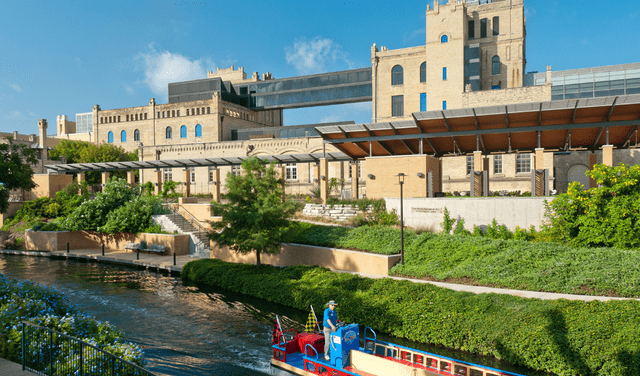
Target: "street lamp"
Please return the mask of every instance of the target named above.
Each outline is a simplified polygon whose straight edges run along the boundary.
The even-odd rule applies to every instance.
[[[404,226],[403,219],[403,189],[404,179],[406,175],[404,173],[400,173],[396,176],[399,178],[400,190],[400,222],[401,229],[400,227],[401,233],[401,264],[404,265],[404,243],[403,230]]]

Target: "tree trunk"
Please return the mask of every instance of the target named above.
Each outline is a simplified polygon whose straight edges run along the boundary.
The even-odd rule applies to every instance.
[[[260,266],[261,265],[260,258],[260,252],[261,254],[260,250],[256,250],[256,254],[257,266]]]

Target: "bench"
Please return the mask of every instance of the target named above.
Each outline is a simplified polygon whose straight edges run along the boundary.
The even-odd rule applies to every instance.
[[[141,243],[127,243],[124,248],[124,249],[134,251],[148,252],[157,253],[161,254],[165,252],[167,247],[163,245],[159,245],[149,244],[146,249],[141,247]]]
[[[141,244],[139,243],[127,243],[124,248],[124,249],[129,250],[136,250],[140,249]]]

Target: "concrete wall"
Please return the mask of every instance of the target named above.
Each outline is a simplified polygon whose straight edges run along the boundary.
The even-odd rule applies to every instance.
[[[303,265],[316,265],[332,269],[367,273],[386,276],[390,268],[400,260],[400,255],[382,255],[371,253],[296,244],[284,244],[281,253],[276,255],[261,254],[261,263],[280,266]],[[230,250],[226,247],[221,248],[211,241],[210,257],[229,262],[240,263],[256,263],[256,256],[255,252],[244,255]]]
[[[149,244],[163,245],[167,247],[164,255],[170,255],[175,252],[178,255],[189,254],[189,235],[149,234],[144,233],[137,235],[129,233],[123,233],[112,235],[86,231],[37,231],[27,230],[25,233],[25,249],[32,250],[49,251],[49,252],[66,250],[68,242],[71,249],[99,249],[104,244],[106,250],[123,250],[127,243],[145,241]]]
[[[406,226],[417,228],[425,228],[438,232],[442,230],[441,224],[444,218],[444,210],[446,206],[452,219],[463,218],[465,229],[472,231],[474,225],[484,228],[495,218],[498,224],[504,224],[513,232],[517,226],[528,229],[533,224],[538,230],[544,222],[544,216],[545,210],[544,201],[552,198],[536,197],[492,197],[488,198],[413,198],[403,199],[404,221]],[[385,198],[387,211],[395,209],[398,214],[400,213],[400,198]]]

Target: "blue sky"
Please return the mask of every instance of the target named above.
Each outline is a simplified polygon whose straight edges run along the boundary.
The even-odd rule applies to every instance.
[[[370,48],[373,43],[393,49],[424,44],[425,16],[426,5],[434,1],[370,1],[366,2],[320,1],[238,2],[205,0],[199,1],[35,1],[3,1],[0,16],[0,132],[37,133],[37,121],[41,118],[49,120],[49,134],[55,133],[56,116],[66,114],[73,121],[76,113],[89,112],[95,103],[106,109],[146,105],[153,96],[157,103],[167,103],[167,83],[207,77],[206,71],[232,66],[243,66],[248,74],[270,72],[277,78],[370,66]],[[587,0],[524,0],[527,23],[527,71],[544,71],[547,64],[558,70],[640,62],[640,42],[637,35],[640,18],[640,3],[636,0],[597,1]],[[347,105],[285,111],[285,125],[345,120],[371,122],[371,104]]]

